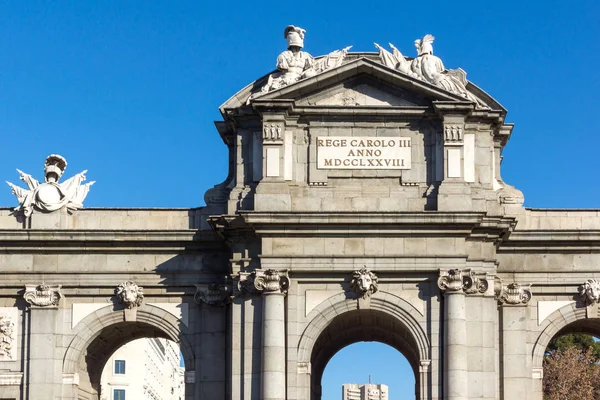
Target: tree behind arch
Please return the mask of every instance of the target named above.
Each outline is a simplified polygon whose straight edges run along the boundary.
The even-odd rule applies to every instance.
[[[546,356],[544,360],[544,400],[569,400],[575,397],[579,400],[595,400],[599,392],[600,384],[600,368],[596,352],[594,339],[590,335],[574,334],[565,336],[553,340],[548,347]]]

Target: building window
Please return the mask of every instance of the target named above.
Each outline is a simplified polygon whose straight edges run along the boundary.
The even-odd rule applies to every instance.
[[[114,370],[114,374],[125,374],[125,360],[115,360]]]
[[[113,400],[125,400],[125,390],[123,389],[114,389],[113,396]]]

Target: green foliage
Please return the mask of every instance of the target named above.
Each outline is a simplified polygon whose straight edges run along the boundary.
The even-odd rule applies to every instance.
[[[582,333],[574,333],[572,334],[568,334],[552,339],[547,348],[547,352],[551,353],[557,350],[565,350],[568,348],[575,348],[587,352],[591,348],[591,355],[596,361],[600,360],[600,342],[595,342],[593,336]]]

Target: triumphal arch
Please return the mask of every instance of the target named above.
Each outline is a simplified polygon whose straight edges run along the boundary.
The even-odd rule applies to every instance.
[[[463,69],[447,69],[433,51],[433,35],[415,41],[416,53],[408,57],[395,47],[376,46],[373,52],[351,52],[348,46],[316,59],[304,50],[305,30],[289,25],[283,34],[288,46],[277,58],[277,70],[244,87],[221,106],[222,120],[215,126],[229,152],[229,176],[206,193],[204,207],[193,209],[84,209],[84,198],[95,190],[83,172],[61,182],[68,161],[58,154],[47,157],[43,182],[20,170],[22,184],[10,184],[19,206],[0,209],[0,399],[98,399],[101,369],[114,350],[136,337],[166,337],[179,343],[185,362],[186,399],[321,400],[321,379],[325,366],[336,352],[355,341],[379,341],[394,347],[408,359],[416,379],[416,399],[542,399],[544,349],[555,335],[573,331],[600,333],[598,306],[600,298],[600,216],[598,210],[556,210],[523,208],[524,195],[501,178],[501,155],[513,129],[501,104],[468,80]]]

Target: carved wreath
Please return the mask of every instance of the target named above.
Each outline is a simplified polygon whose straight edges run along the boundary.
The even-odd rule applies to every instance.
[[[116,294],[120,302],[122,303],[129,309],[140,306],[143,301],[143,288],[131,281],[127,281],[118,285],[116,289]]]

